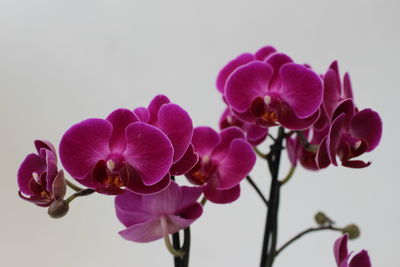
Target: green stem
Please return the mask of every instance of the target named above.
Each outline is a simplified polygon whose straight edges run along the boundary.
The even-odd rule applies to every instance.
[[[77,192],[84,190],[84,189],[74,184],[70,181],[66,179],[65,178],[66,182],[67,186],[68,186],[72,189]]]
[[[75,198],[83,196],[87,196],[95,192],[95,190],[91,189],[84,189],[80,190],[80,191],[73,194],[66,199],[65,202],[69,203],[75,199]]]

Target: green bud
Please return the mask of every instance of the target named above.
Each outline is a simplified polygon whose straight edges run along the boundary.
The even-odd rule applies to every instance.
[[[351,239],[355,239],[359,237],[360,235],[360,230],[358,226],[354,224],[349,224],[351,225],[348,225],[342,229],[342,233],[344,234],[348,234],[350,240]]]
[[[317,224],[321,226],[331,223],[331,220],[322,212],[317,212],[315,216],[314,217],[315,220]]]
[[[56,219],[60,218],[64,216],[68,213],[69,207],[69,205],[65,200],[61,199],[55,199],[48,208],[48,215],[53,218]]]

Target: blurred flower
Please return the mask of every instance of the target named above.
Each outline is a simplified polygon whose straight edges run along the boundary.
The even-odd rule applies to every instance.
[[[161,130],[154,126],[141,122],[132,111],[125,109],[117,109],[105,119],[88,119],[72,126],[63,136],[60,145],[60,157],[64,167],[75,179],[86,186],[95,189],[98,193],[109,194],[119,194],[124,192],[123,187],[138,193],[155,193],[165,188],[170,182],[169,170],[173,162],[174,149],[169,138]]]
[[[335,110],[332,117],[332,122],[330,126],[328,135],[322,140],[317,156],[317,161],[320,167],[324,167],[325,164],[321,164],[320,162],[326,162],[328,157],[330,163],[337,166],[336,156],[339,156],[343,166],[354,168],[361,168],[369,166],[371,162],[365,162],[361,160],[353,160],[353,158],[357,157],[366,152],[370,152],[376,148],[380,141],[382,133],[382,123],[378,113],[370,109],[365,109],[360,111],[355,107],[352,99],[346,99],[341,102]]]
[[[119,232],[122,237],[130,241],[141,242],[150,242],[161,238],[166,235],[175,233],[187,227],[202,215],[202,206],[196,202],[203,190],[199,187],[178,186],[175,182],[171,181],[170,185],[164,191],[149,195],[141,195],[128,191],[123,194],[117,196],[115,200],[116,213],[118,218],[124,225],[126,229]]]
[[[19,195],[23,199],[44,207],[48,206],[56,199],[62,199],[66,193],[66,185],[63,172],[62,170],[58,172],[57,167],[57,155],[54,147],[49,141],[37,140],[34,143],[38,154],[29,154],[24,160],[20,166],[17,177],[18,177]]]
[[[219,134],[210,127],[196,127],[194,131],[192,142],[195,150],[200,156],[199,162],[186,175],[190,182],[197,185],[201,185],[204,189],[205,198],[215,203],[228,203],[237,199],[240,194],[240,183],[252,169],[256,160],[255,154],[251,146],[245,141],[245,137],[243,131],[236,127],[230,127],[223,130]]]
[[[334,248],[334,253],[336,262],[338,267],[371,267],[371,264],[369,256],[367,251],[363,250],[353,256],[351,256],[352,252],[348,253],[348,247],[347,249],[348,235],[346,234],[341,237],[335,241]]]

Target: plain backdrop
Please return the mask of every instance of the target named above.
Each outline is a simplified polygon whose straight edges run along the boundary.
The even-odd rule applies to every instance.
[[[313,224],[313,214],[322,209],[340,225],[357,222],[362,232],[361,237],[348,245],[355,251],[365,248],[369,251],[374,267],[400,267],[399,249],[400,227],[399,200],[399,120],[400,2],[396,0],[305,0],[247,1],[219,0],[208,1],[136,0],[0,0],[0,165],[1,169],[0,190],[0,246],[1,266],[64,267],[94,266],[98,267],[115,266],[172,266],[172,260],[162,241],[140,244],[125,241],[116,233],[123,228],[114,215],[113,198],[101,195],[74,200],[69,215],[59,220],[50,219],[44,210],[17,197],[16,172],[25,155],[34,151],[33,139],[46,139],[58,144],[64,131],[73,124],[89,117],[104,117],[116,108],[146,106],[155,94],[164,93],[190,113],[196,125],[209,125],[215,128],[224,105],[214,85],[217,73],[224,64],[242,52],[252,52],[265,45],[269,44],[288,54],[298,62],[311,64],[317,72],[324,73],[331,61],[338,59],[342,72],[350,71],[357,104],[360,108],[371,107],[382,115],[385,133],[379,147],[362,158],[374,161],[370,167],[362,170],[331,167],[318,173],[298,169],[292,181],[283,188],[280,215],[279,244]],[[207,204],[203,215],[192,227],[191,266],[228,266],[233,267],[258,266],[266,210],[249,185],[243,182],[241,199],[230,205]],[[309,266],[335,267],[332,246],[339,233],[321,232],[306,236],[282,253],[276,261],[276,267]],[[251,175],[266,193],[269,182],[266,165],[260,161]],[[282,177],[289,167],[286,155],[281,172]]]

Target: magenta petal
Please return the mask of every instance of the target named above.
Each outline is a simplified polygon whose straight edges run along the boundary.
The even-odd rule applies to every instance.
[[[330,160],[333,165],[337,166],[336,155],[338,146],[341,140],[341,135],[345,122],[345,114],[343,113],[340,115],[332,122],[326,142],[327,143],[328,155]]]
[[[343,84],[344,90],[343,95],[344,93],[344,98],[349,98],[353,99],[354,98],[353,93],[350,77],[350,76],[347,72],[344,77]]]
[[[221,204],[225,204],[230,203],[236,200],[240,197],[240,185],[238,185],[234,187],[227,190],[219,190],[216,188],[212,186],[207,185],[204,190],[205,195],[208,200],[214,203]]]
[[[219,176],[219,180],[218,189],[229,189],[239,184],[253,168],[256,161],[256,156],[252,148],[248,143],[243,140],[239,139],[234,139],[231,144],[228,152],[225,158],[219,162],[218,169]]]
[[[120,235],[125,239],[130,241],[139,242],[148,242],[153,241],[159,239],[163,236],[161,228],[161,223],[159,219],[151,219],[147,221],[142,223],[135,224],[132,226],[126,229],[119,232]]]
[[[124,193],[116,196],[115,201],[116,215],[119,220],[125,227],[129,227],[135,224],[142,223],[147,221],[153,217],[148,211],[142,209],[142,200],[141,196],[131,192],[127,191]]]
[[[183,186],[181,187],[182,193],[182,197],[178,204],[178,212],[186,209],[193,205],[201,195],[202,194],[204,189],[203,187]]]
[[[299,153],[300,147],[299,140],[296,138],[290,138],[290,137],[286,139],[286,145],[288,156],[289,159],[292,165],[293,166],[295,167],[299,158]]]
[[[261,48],[254,54],[254,55],[257,60],[264,60],[266,59],[274,53],[276,52],[276,49],[274,47],[270,46],[266,46]]]
[[[371,264],[369,256],[367,251],[366,250],[362,250],[353,257],[350,262],[349,267],[371,267]]]
[[[126,188],[131,191],[135,193],[143,195],[152,194],[159,192],[163,190],[167,187],[168,187],[171,181],[169,172],[158,182],[152,185],[146,185],[144,184],[142,179],[138,173],[136,172],[131,175],[127,185],[126,183]]]
[[[279,123],[286,128],[293,130],[304,130],[308,128],[312,125],[318,120],[320,113],[319,109],[313,114],[309,117],[301,119],[297,117],[295,113],[292,108],[288,105],[284,103],[282,103],[281,110],[279,118]]]
[[[326,113],[330,119],[337,105],[340,100],[340,90],[336,87],[338,86],[336,72],[331,69],[330,68],[324,76],[324,90],[323,101]]]
[[[243,112],[247,110],[251,105],[254,99],[258,97],[264,97],[268,90],[267,86],[272,76],[273,71],[270,65],[266,63],[258,61],[256,61],[247,64],[236,69],[229,77],[226,84],[225,93],[226,99],[228,103],[232,106],[232,108],[239,112]]]
[[[126,146],[126,141],[125,130],[129,124],[139,121],[135,114],[131,111],[127,109],[121,109],[114,110],[106,119],[112,124],[113,128],[112,135],[110,139],[110,148],[113,153],[121,153],[125,150]]]
[[[112,124],[106,120],[100,119],[87,119],[71,127],[64,135],[60,143],[60,149],[59,147],[61,161],[66,171],[70,173],[74,178],[81,179],[91,172],[92,167],[96,164],[97,161],[108,158],[107,157],[110,153],[109,142],[112,132]]]
[[[196,220],[201,216],[202,212],[202,206],[198,203],[194,203],[186,210],[178,216],[174,215],[169,215],[168,218],[168,232],[171,234],[175,233],[182,229],[184,229],[188,227]]]
[[[168,172],[172,164],[173,150],[172,144],[166,135],[157,128],[153,126],[140,122],[136,122],[128,126],[126,130],[127,146],[125,153],[124,152],[125,160],[133,167],[134,167],[142,178],[145,185],[153,185],[160,181]]]
[[[46,149],[43,148],[42,151],[44,151],[46,162],[46,190],[50,193],[52,189],[51,188],[54,180],[57,175],[58,171],[57,165],[57,161],[56,154],[50,150]]]
[[[366,162],[359,160],[349,160],[342,162],[342,166],[343,166],[351,168],[364,168],[369,166],[370,164],[371,166],[371,162]]]
[[[382,134],[382,122],[380,117],[378,113],[370,109],[364,109],[356,114],[352,120],[350,126],[350,134],[354,137],[360,138],[364,140],[368,143],[368,152],[376,148],[380,141]]]
[[[248,142],[254,146],[255,146],[263,142],[267,136],[269,131],[268,132],[268,128],[266,128],[256,125],[248,125],[246,132],[247,131],[246,137]]]
[[[280,69],[283,65],[288,63],[292,63],[293,61],[290,57],[285,54],[281,53],[276,53],[272,55],[265,61],[273,68],[273,74],[270,81],[269,86],[270,86],[270,90],[279,90],[281,86],[280,75]]]
[[[160,108],[158,116],[158,128],[162,130],[168,137],[171,141],[172,145],[174,149],[173,162],[177,162],[184,154],[188,148],[193,134],[193,126],[192,121],[188,113],[179,106],[171,103],[172,104],[165,104]]]
[[[162,105],[172,102],[164,95],[160,95],[162,94],[155,96],[150,103],[148,107],[148,109],[150,116],[148,123],[152,124],[156,122],[158,117],[158,113]]]
[[[346,127],[349,127],[350,125],[351,119],[354,117],[356,110],[354,103],[352,99],[345,99],[338,104],[332,116],[331,120],[334,121],[336,118],[337,117],[343,113],[345,114],[345,123]]]
[[[194,147],[194,151],[198,153],[200,157],[202,157],[206,155],[210,156],[212,152],[217,145],[220,141],[221,139],[219,135],[216,131],[209,127],[204,126],[202,127],[196,127],[194,130],[193,134],[192,143]]]
[[[323,90],[321,78],[313,71],[299,64],[289,63],[281,67],[280,72],[282,83],[282,87],[280,93],[281,98],[292,107],[296,115],[300,118],[306,118],[310,116],[318,110],[321,104]]]
[[[336,262],[338,266],[347,258],[348,254],[347,244],[348,238],[348,234],[344,235],[335,241],[334,246],[334,253]]]
[[[195,166],[199,159],[199,158],[198,154],[194,151],[193,145],[191,144],[181,159],[172,165],[170,171],[169,171],[172,176],[177,176],[182,175],[189,171],[190,170]]]
[[[143,209],[148,211],[153,214],[171,214],[175,212],[178,208],[180,202],[182,198],[182,192],[180,187],[173,181],[171,181],[168,187],[161,191],[155,194],[149,195],[142,195],[143,205]]]
[[[244,141],[245,137],[244,132],[239,128],[235,126],[231,126],[222,130],[220,134],[221,139],[220,143],[216,146],[212,154],[212,159],[218,161],[220,161],[224,159],[228,153],[231,144],[234,139],[243,139]]]
[[[226,65],[225,65],[219,73],[217,77],[216,84],[216,86],[219,92],[224,93],[225,85],[227,79],[232,72],[237,68],[254,60],[255,59],[253,55],[249,53],[245,53],[238,56],[238,57],[231,61]]]
[[[37,150],[38,154],[40,154],[40,150],[43,148],[47,150],[50,150],[56,157],[56,152],[55,148],[51,142],[44,140],[35,140],[34,143]]]
[[[150,119],[150,114],[147,108],[143,107],[139,107],[135,109],[134,108],[133,112],[139,120],[139,121],[147,123]]]
[[[316,155],[316,162],[319,169],[325,168],[329,166],[331,162],[328,154],[327,141],[327,136],[325,136],[322,140],[320,144],[319,148]]]
[[[22,163],[19,168],[17,176],[18,178],[18,185],[23,194],[28,195],[32,195],[28,185],[33,176],[33,172],[34,172],[38,175],[39,175],[44,171],[46,170],[46,165],[44,160],[37,155],[32,153],[27,156]]]

